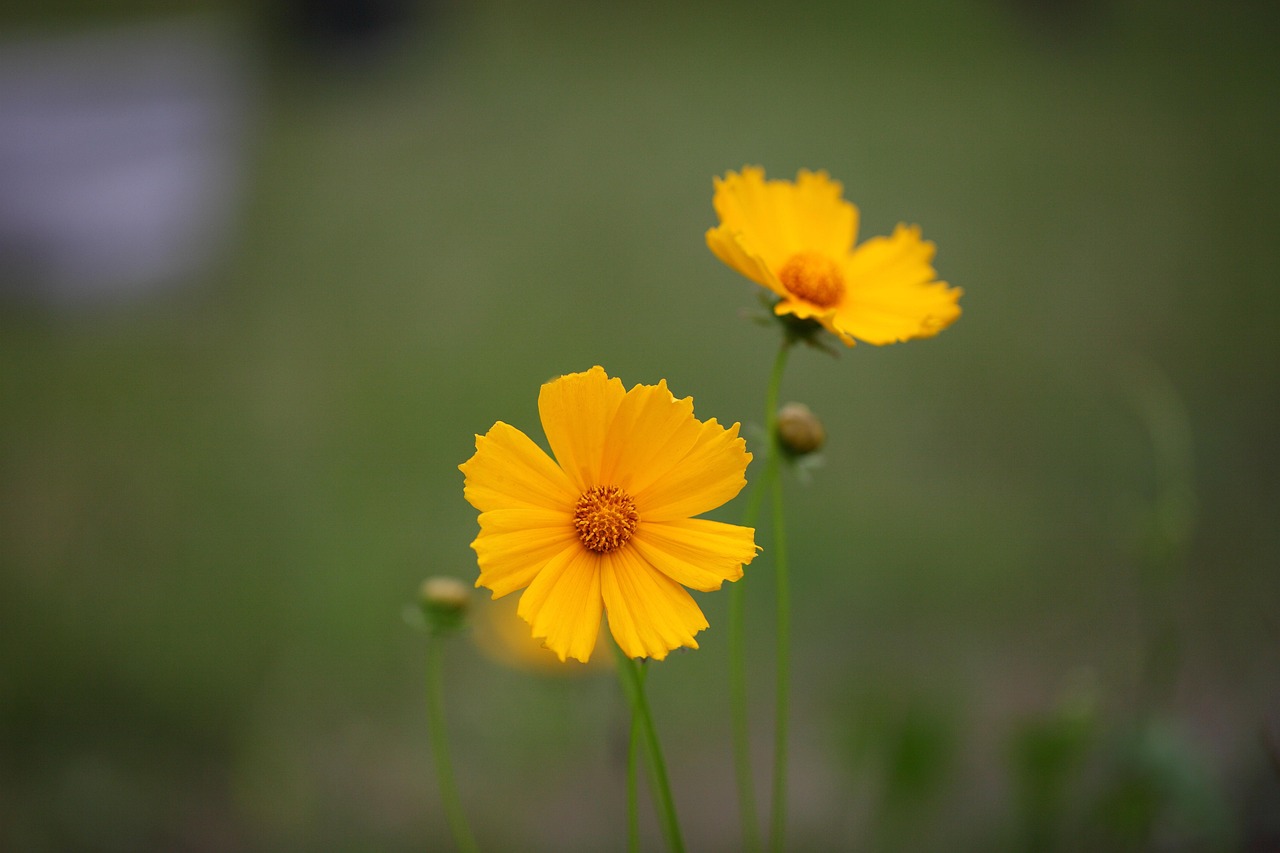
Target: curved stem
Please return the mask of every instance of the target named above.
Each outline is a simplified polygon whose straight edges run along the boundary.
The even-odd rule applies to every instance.
[[[456,787],[447,742],[441,684],[442,638],[437,634],[430,639],[427,652],[427,710],[431,744],[436,766],[438,780],[446,816],[458,849],[464,853],[478,853],[478,847],[472,834],[463,811]]]
[[[615,643],[611,643],[614,649],[617,665],[623,688],[632,706],[632,711],[639,723],[650,765],[654,797],[662,830],[672,853],[683,853],[684,847],[660,745],[654,727],[644,690],[644,680],[636,662],[630,659]]]
[[[732,584],[729,594],[730,691],[734,763],[742,826],[744,849],[751,853],[761,850],[761,843],[750,760],[745,644],[745,586],[740,582]],[[754,528],[764,496],[777,476],[779,464],[775,433],[780,387],[792,340],[784,336],[773,366],[765,400],[766,455],[764,472],[750,494],[743,518],[743,525]]]

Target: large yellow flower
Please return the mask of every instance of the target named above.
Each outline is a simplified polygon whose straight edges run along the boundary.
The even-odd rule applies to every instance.
[[[842,197],[842,185],[823,172],[799,171],[796,181],[768,180],[760,167],[746,167],[739,173],[729,172],[724,179],[716,178],[713,203],[721,224],[706,233],[708,248],[727,265],[778,295],[775,313],[815,320],[851,347],[856,339],[876,345],[932,336],[955,320],[962,313],[957,301],[963,292],[938,280],[931,263],[936,249],[931,242],[922,240],[918,226],[898,225],[891,237],[874,237],[855,247],[859,210]]]
[[[480,533],[472,544],[481,571],[476,585],[491,589],[494,599],[525,588],[517,612],[561,659],[590,660],[604,610],[614,639],[628,656],[663,659],[672,648],[698,646],[693,636],[709,624],[685,587],[703,591],[718,590],[724,580],[736,581],[757,552],[753,529],[693,517],[730,501],[745,486],[744,472],[751,458],[737,429],[694,418],[692,398],[675,399],[665,384],[635,386],[629,391],[597,365],[587,372],[565,375],[542,386],[537,405],[554,461],[520,430],[500,421],[476,441],[476,453],[460,467],[465,475],[465,497],[479,512]]]

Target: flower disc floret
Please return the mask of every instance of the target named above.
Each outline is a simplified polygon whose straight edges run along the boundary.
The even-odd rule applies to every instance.
[[[593,486],[579,498],[574,511],[574,526],[584,546],[591,551],[602,553],[613,551],[625,544],[630,539],[636,528],[639,520],[634,501],[623,491],[615,486]]]
[[[845,288],[843,277],[837,263],[819,252],[804,251],[793,254],[779,271],[778,276],[781,283],[792,296],[809,302],[821,308],[829,308],[837,305],[844,296]]]
[[[698,648],[694,636],[708,624],[688,590],[709,591],[740,578],[757,551],[753,529],[694,517],[733,499],[745,484],[744,472],[751,459],[736,423],[730,428],[694,417],[692,399],[675,399],[664,382],[627,389],[597,366],[586,372],[566,375],[544,384],[539,396],[539,413],[554,459],[516,428],[500,421],[476,441],[476,452],[463,466],[466,499],[479,511],[480,533],[472,543],[480,570],[476,585],[489,588],[497,598],[523,589],[516,612],[560,659],[589,660],[604,615],[614,640],[628,656],[661,659],[677,647]]]

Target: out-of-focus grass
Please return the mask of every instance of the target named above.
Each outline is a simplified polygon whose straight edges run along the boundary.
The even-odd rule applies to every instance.
[[[822,413],[832,439],[814,485],[790,489],[796,612],[796,849],[842,849],[868,839],[904,850],[1017,845],[1015,731],[1053,710],[1073,672],[1093,671],[1103,720],[1122,727],[1137,710],[1147,626],[1171,618],[1182,638],[1176,684],[1159,709],[1212,773],[1245,831],[1265,831],[1278,794],[1257,744],[1257,725],[1276,694],[1280,637],[1264,628],[1280,597],[1276,571],[1277,295],[1274,20],[1259,6],[1081,4],[1078,19],[1038,24],[1013,6],[919,1],[890,7],[763,9],[457,3],[417,40],[371,64],[263,61],[249,188],[235,254],[207,281],[147,302],[64,316],[16,307],[0,315],[0,637],[0,838],[16,849],[433,849],[446,846],[423,730],[422,642],[399,617],[424,574],[472,576],[475,521],[455,466],[471,453],[471,437],[501,418],[537,436],[537,384],[598,362],[630,384],[665,378],[706,417],[756,423],[774,337],[740,318],[756,294],[705,251],[712,175],[753,162],[784,178],[800,167],[827,168],[861,207],[865,236],[911,220],[938,244],[940,274],[966,290],[963,319],[931,342],[795,357],[783,394]],[[462,793],[486,849],[597,849],[622,841],[622,709],[608,678],[549,683],[498,669],[462,644],[451,657],[449,704]],[[704,648],[658,667],[649,679],[679,803],[694,849],[737,848],[726,726],[724,597],[707,594]],[[1137,399],[1149,374],[1164,375],[1188,413],[1195,462],[1196,529],[1158,597],[1142,584],[1139,519],[1154,494],[1153,453]],[[766,553],[747,575],[761,738],[769,708],[770,581]]]

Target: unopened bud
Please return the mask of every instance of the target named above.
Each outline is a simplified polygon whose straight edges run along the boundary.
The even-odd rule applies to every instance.
[[[462,626],[468,608],[471,592],[467,585],[455,578],[444,576],[435,576],[424,580],[419,591],[419,602],[429,627],[437,634],[452,631]]]
[[[792,402],[783,406],[778,413],[777,428],[777,439],[782,449],[791,456],[803,456],[819,450],[825,442],[825,430],[819,418],[804,404]]]

